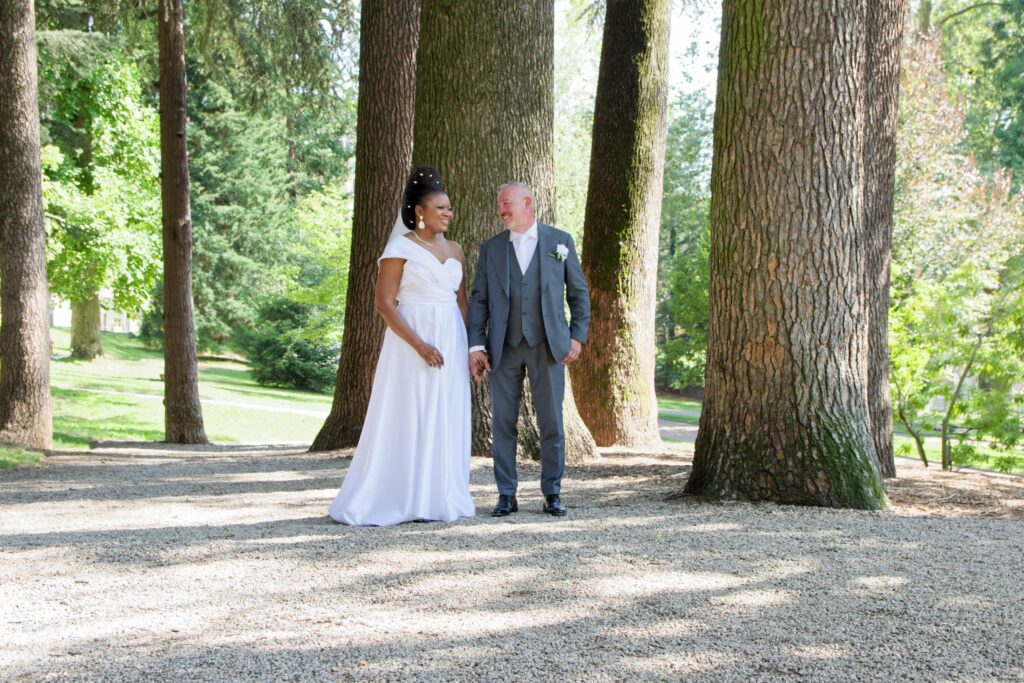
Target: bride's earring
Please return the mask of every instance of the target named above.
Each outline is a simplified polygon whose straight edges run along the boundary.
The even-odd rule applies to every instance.
[[[418,229],[422,230],[425,228],[425,224],[421,216],[418,223]]]

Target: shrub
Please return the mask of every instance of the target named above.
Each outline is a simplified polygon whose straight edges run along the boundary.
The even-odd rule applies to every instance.
[[[237,343],[251,364],[254,378],[259,384],[324,392],[330,391],[334,387],[340,345],[316,343],[304,337],[304,330],[315,314],[312,305],[278,297],[270,299],[260,305],[253,329],[237,334]]]

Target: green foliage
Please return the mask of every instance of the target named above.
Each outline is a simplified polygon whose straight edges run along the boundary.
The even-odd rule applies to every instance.
[[[679,389],[703,383],[709,316],[709,220],[712,105],[701,91],[680,95],[673,104],[667,138],[663,207],[660,239],[658,305],[656,317],[658,352],[656,363],[656,385],[664,389]]]
[[[979,453],[978,449],[971,444],[960,443],[952,446],[952,461],[958,465],[967,466],[978,459]]]
[[[198,3],[186,3],[187,15],[186,20],[193,33],[192,47],[204,60],[204,71],[239,95],[247,109],[262,109],[273,100],[300,94],[310,94],[307,107],[313,100],[328,107],[337,92],[339,80],[354,72],[353,49],[357,24],[355,5],[351,0],[218,0]]]
[[[44,193],[48,223],[48,268],[51,290],[69,301],[85,301],[107,287],[113,292],[113,308],[130,313],[142,309],[158,272],[160,260],[159,150],[157,113],[142,101],[139,71],[115,52],[103,59],[86,66],[54,57],[43,62],[40,71],[41,91],[52,96],[41,102],[42,124],[51,143],[43,149]]]
[[[567,11],[556,14],[555,91],[555,156],[556,194],[559,226],[573,234],[577,245],[582,245],[582,231],[584,223],[589,173],[595,96],[598,75],[603,17],[595,17],[592,0],[566,0]]]
[[[340,344],[343,330],[351,246],[352,198],[342,187],[334,185],[321,192],[313,192],[302,199],[296,208],[296,240],[289,249],[289,264],[283,272],[288,284],[286,295],[290,300],[309,307],[310,315],[300,332],[304,340],[325,345]]]
[[[983,175],[974,158],[958,151],[965,136],[964,113],[944,95],[941,60],[935,39],[918,38],[909,46],[903,71],[894,234],[890,344],[895,415],[907,429],[922,434],[939,425],[945,438],[942,451],[955,455],[949,446],[954,431],[1009,448],[1016,444],[1022,427],[1021,397],[1012,387],[1024,379],[1020,343],[1024,326],[1024,272],[1024,205],[1011,192],[1006,174]],[[927,409],[933,397],[942,397],[944,406],[940,412]]]
[[[354,149],[357,39],[356,4],[346,0],[216,0],[185,4],[189,87],[189,144],[193,230],[193,283],[196,329],[200,348],[221,350],[231,346],[233,334],[253,326],[260,302],[296,288],[319,288],[319,282],[287,280],[303,268],[293,266],[293,245],[305,244],[299,216],[306,196],[323,192],[348,178]],[[144,336],[151,345],[160,344],[162,314],[158,283],[155,287],[146,250],[123,234],[112,245],[124,245],[123,253],[103,251],[101,237],[115,232],[82,228],[107,220],[131,225],[136,219],[132,212],[149,212],[145,196],[134,188],[92,185],[101,175],[82,163],[87,131],[78,118],[64,113],[62,127],[52,126],[44,135],[62,154],[49,154],[62,176],[50,175],[57,186],[49,194],[62,205],[58,216],[71,226],[53,282],[88,290],[113,262],[127,269],[120,279],[131,286],[131,304],[153,301],[142,322]],[[109,52],[136,66],[135,98],[146,92],[155,103],[153,84],[157,80],[155,4],[123,0],[39,0],[40,70],[60,77],[43,80],[42,93],[51,93],[53,102],[75,100],[56,112],[79,111],[83,93],[115,97],[109,83],[88,90],[68,85],[88,79]],[[124,149],[117,162],[158,160],[158,137],[144,150]],[[153,215],[154,243],[159,244],[159,203]],[[158,201],[158,170],[149,172]]]
[[[340,349],[339,344],[320,344],[306,340],[302,331],[309,325],[313,315],[312,306],[283,298],[274,298],[266,301],[261,305],[253,328],[239,336],[239,345],[251,363],[253,377],[259,384],[324,392],[332,389],[336,378],[336,364]]]
[[[280,273],[294,230],[294,200],[290,191],[291,177],[288,166],[289,149],[282,121],[241,111],[229,90],[216,83],[199,78],[189,102],[191,124],[189,142],[190,166],[192,177],[193,253],[195,315],[198,343],[201,348],[219,348],[228,343],[235,332],[252,327],[262,297],[281,290]]]
[[[1024,178],[1024,0],[1006,0],[1002,2],[980,3],[970,0],[948,0],[942,3],[943,17],[952,17],[941,25],[942,54],[946,65],[946,78],[953,96],[964,99],[966,112],[966,146],[976,155],[983,170],[990,173],[999,169],[1012,171],[1016,191]]]
[[[343,141],[345,136],[329,126],[350,126],[346,118],[326,121],[315,112],[291,124],[283,117],[244,110],[227,87],[203,77],[197,66],[190,102],[190,168],[192,173],[193,251],[195,318],[199,348],[220,350],[234,345],[236,335],[254,328],[259,306],[269,298],[286,296],[314,304],[310,328],[302,331],[310,340],[322,343],[338,340],[343,314],[348,256],[349,201],[339,189],[348,175],[351,150],[346,142],[332,151],[331,143],[323,144],[324,152],[306,154],[302,163],[296,161],[300,148],[316,149],[318,140]],[[159,296],[144,319],[141,334],[148,344],[159,344],[161,312]],[[297,140],[294,136],[300,124],[311,128]]]

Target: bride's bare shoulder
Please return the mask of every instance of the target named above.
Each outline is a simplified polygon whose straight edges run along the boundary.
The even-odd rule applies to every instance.
[[[461,262],[465,263],[464,251],[459,243],[451,240],[445,240],[448,248],[448,257],[453,257],[457,259]]]

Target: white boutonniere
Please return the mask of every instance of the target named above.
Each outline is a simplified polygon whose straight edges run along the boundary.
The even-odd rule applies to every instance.
[[[549,257],[550,256],[558,261],[566,262],[569,252],[568,247],[563,244],[558,244],[553,252],[549,253]]]

